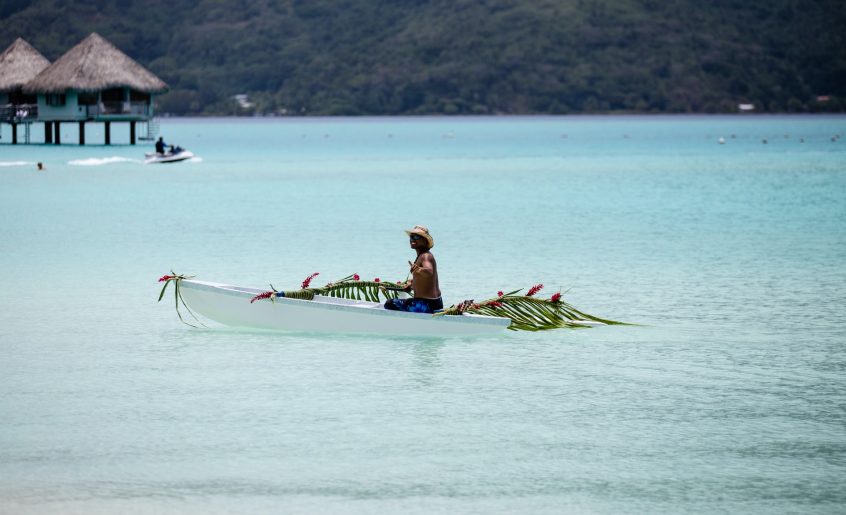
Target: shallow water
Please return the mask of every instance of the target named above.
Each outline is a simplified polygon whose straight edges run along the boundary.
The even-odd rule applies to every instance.
[[[144,146],[7,146],[8,126],[0,138],[0,325],[0,513],[516,513],[841,512],[846,501],[846,350],[846,141],[846,117],[784,117],[585,117],[225,120],[165,119],[163,137],[195,151],[197,159],[176,165],[143,165]],[[170,304],[156,302],[158,277],[172,270],[208,280],[292,289],[313,271],[326,281],[357,272],[365,278],[404,279],[410,254],[402,229],[419,223],[432,228],[446,304],[541,282],[587,312],[642,325],[474,338],[436,339],[267,333],[223,328],[194,329],[180,324]],[[87,142],[103,141],[90,127]],[[75,127],[61,139],[73,143]]]

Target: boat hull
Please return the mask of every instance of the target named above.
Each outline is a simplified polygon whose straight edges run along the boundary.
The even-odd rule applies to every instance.
[[[284,298],[266,299],[250,303],[251,298],[263,290],[185,279],[180,281],[180,293],[187,306],[194,312],[219,323],[232,326],[298,332],[331,332],[413,336],[458,336],[496,334],[504,331],[510,323],[510,319],[477,315],[435,316],[428,314],[399,312],[386,310],[378,303],[317,296],[312,301]]]
[[[184,150],[175,154],[165,154],[165,155],[154,153],[149,153],[145,154],[145,164],[162,164],[180,162],[194,157],[194,154],[190,151]]]

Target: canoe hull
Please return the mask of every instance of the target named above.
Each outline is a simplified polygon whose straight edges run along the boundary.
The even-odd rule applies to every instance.
[[[180,282],[180,292],[185,302],[193,312],[225,325],[273,330],[301,332],[332,332],[412,336],[458,336],[496,334],[503,332],[510,323],[510,319],[475,315],[446,316],[388,311],[377,303],[316,296],[312,301],[285,298],[267,299],[251,303],[250,299],[263,291],[257,289],[185,279]]]

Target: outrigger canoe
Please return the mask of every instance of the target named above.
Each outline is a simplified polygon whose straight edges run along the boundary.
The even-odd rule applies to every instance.
[[[313,278],[320,274],[315,273],[306,278],[298,290],[278,291],[272,287],[268,290],[199,280],[172,272],[158,279],[164,284],[158,297],[161,302],[169,285],[173,284],[176,311],[181,321],[189,325],[180,311],[180,305],[198,322],[202,324],[196,314],[226,325],[251,328],[303,332],[333,332],[412,336],[453,336],[498,334],[506,329],[534,331],[563,328],[582,328],[600,325],[615,325],[623,323],[593,316],[579,310],[563,300],[559,291],[547,299],[536,296],[544,284],[535,284],[523,295],[519,289],[507,293],[497,292],[497,297],[480,302],[467,300],[433,314],[403,312],[384,309],[381,300],[408,296],[403,282],[362,281],[357,274],[319,286],[309,286]]]
[[[191,311],[221,324],[240,327],[302,332],[332,332],[414,336],[448,336],[487,335],[501,333],[511,324],[510,318],[465,313],[457,315],[435,316],[429,314],[392,311],[386,310],[381,303],[320,295],[316,295],[310,300],[281,297],[251,302],[257,295],[264,294],[265,290],[197,280],[187,278],[179,280],[179,297]]]

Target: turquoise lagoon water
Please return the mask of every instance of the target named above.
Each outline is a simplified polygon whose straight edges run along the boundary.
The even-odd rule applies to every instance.
[[[0,513],[842,513],[846,508],[846,140],[846,117],[785,117],[641,117],[163,120],[162,135],[196,152],[194,161],[168,166],[143,165],[144,146],[8,146],[8,126],[0,138],[0,326]],[[268,333],[217,327],[194,329],[180,324],[170,303],[157,303],[158,277],[172,270],[215,281],[293,289],[313,271],[326,281],[352,273],[392,280],[404,278],[411,255],[402,229],[418,223],[431,227],[447,304],[542,282],[585,311],[642,325],[450,339]],[[75,142],[76,127],[64,127],[63,142]],[[103,141],[93,126],[87,142]]]

